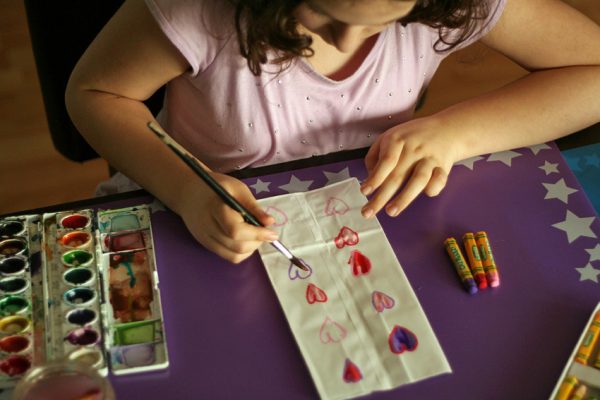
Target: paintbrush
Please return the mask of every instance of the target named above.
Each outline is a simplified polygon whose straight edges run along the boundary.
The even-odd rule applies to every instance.
[[[151,121],[146,125],[151,130],[201,178],[226,204],[236,211],[240,213],[246,222],[255,226],[264,227],[264,225],[218,183],[193,156],[176,142],[159,126]],[[305,271],[309,271],[309,267],[299,258],[293,255],[280,241],[277,240],[270,243],[295,265]]]

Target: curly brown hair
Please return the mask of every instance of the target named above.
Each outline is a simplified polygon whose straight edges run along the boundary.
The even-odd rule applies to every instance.
[[[295,8],[301,4],[304,0],[230,0],[235,7],[235,25],[241,53],[247,60],[249,67],[253,74],[259,75],[262,70],[261,65],[267,62],[267,54],[271,50],[276,52],[275,63],[282,65],[299,56],[310,56],[314,53],[311,47],[312,41],[310,37],[297,31],[297,22],[293,15]],[[457,46],[471,36],[480,26],[479,22],[487,18],[489,11],[489,2],[485,0],[418,0],[409,14],[397,21],[404,25],[411,23],[422,23],[438,30],[439,37],[434,46],[437,52],[447,51]]]

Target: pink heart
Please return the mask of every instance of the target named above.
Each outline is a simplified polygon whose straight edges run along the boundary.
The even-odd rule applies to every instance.
[[[349,228],[345,226],[343,226],[338,235],[334,240],[336,247],[341,249],[346,245],[350,246],[355,245],[360,242],[359,241],[358,233]]]
[[[264,207],[264,211],[275,219],[275,223],[271,226],[279,227],[284,225],[288,222],[288,218],[285,212],[275,207],[271,206]]]
[[[325,215],[342,215],[346,213],[349,209],[349,207],[344,201],[340,199],[335,197],[328,198],[328,200],[324,211]]]
[[[370,259],[363,254],[357,250],[353,250],[350,257],[348,261],[352,268],[352,273],[357,276],[369,273],[371,269],[371,263]]]
[[[360,381],[362,378],[362,374],[360,370],[350,359],[346,359],[343,374],[343,380],[348,383],[352,383]]]
[[[308,268],[308,271],[302,269],[292,263],[290,263],[288,271],[288,275],[290,279],[290,280],[301,279],[306,279],[312,275],[312,269],[309,265],[304,262],[304,266],[305,264]]]
[[[395,300],[391,297],[383,292],[377,291],[373,291],[372,296],[372,302],[373,306],[377,312],[382,312],[386,309],[391,309],[395,304]]]
[[[320,334],[319,334],[321,342],[325,344],[330,343],[335,343],[339,342],[345,338],[347,334],[346,329],[340,324],[332,320],[327,316],[320,329]]]
[[[306,298],[309,304],[312,304],[316,302],[326,302],[328,299],[327,294],[321,289],[315,285],[311,283],[307,286],[306,294]]]

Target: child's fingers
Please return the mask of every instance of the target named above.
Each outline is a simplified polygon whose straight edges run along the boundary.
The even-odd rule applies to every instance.
[[[278,233],[266,227],[258,227],[244,221],[241,214],[227,206],[223,204],[223,208],[221,211],[214,214],[215,220],[219,227],[222,235],[233,241],[261,241],[259,242],[278,240]]]
[[[393,217],[397,216],[401,212],[422,192],[431,181],[433,173],[437,168],[432,162],[426,159],[422,159],[415,167],[411,175],[399,194],[386,206],[386,210],[387,214]]]
[[[440,167],[436,167],[433,171],[431,179],[427,185],[424,190],[427,196],[432,197],[439,195],[439,194],[445,186],[448,178],[448,174],[445,170]]]
[[[204,246],[209,250],[213,252],[224,259],[235,264],[239,263],[249,257],[253,253],[255,248],[248,252],[242,253],[234,251],[224,244],[219,240],[209,235],[204,238]]]
[[[379,136],[369,149],[365,158],[365,164],[367,171],[368,175],[367,180],[370,175],[372,171],[375,167],[379,158],[380,147],[380,143],[382,136]]]
[[[369,177],[364,181],[361,187],[361,192],[365,195],[369,195],[384,183],[397,167],[402,151],[402,146],[397,146],[393,151],[389,150],[379,155],[378,161],[371,172]]]

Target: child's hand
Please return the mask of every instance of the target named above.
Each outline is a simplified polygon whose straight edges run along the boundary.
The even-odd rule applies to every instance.
[[[371,147],[365,159],[368,176],[360,188],[364,195],[375,193],[362,210],[363,216],[368,217],[375,215],[387,202],[386,212],[391,216],[396,216],[403,210],[423,191],[429,196],[437,196],[445,186],[449,172],[456,159],[458,138],[453,138],[442,126],[431,119],[423,118],[410,121],[394,127],[380,135]],[[394,199],[389,200],[402,188],[400,192]]]
[[[277,233],[267,228],[254,226],[245,222],[240,214],[225,204],[220,197],[216,194],[201,181],[197,180],[188,183],[184,191],[186,195],[179,212],[189,230],[196,239],[207,248],[232,263],[239,263],[248,257],[264,242],[278,239]],[[265,226],[270,225],[276,221],[261,209],[247,186],[240,181],[229,176],[212,172],[211,175],[240,203],[256,217]]]

